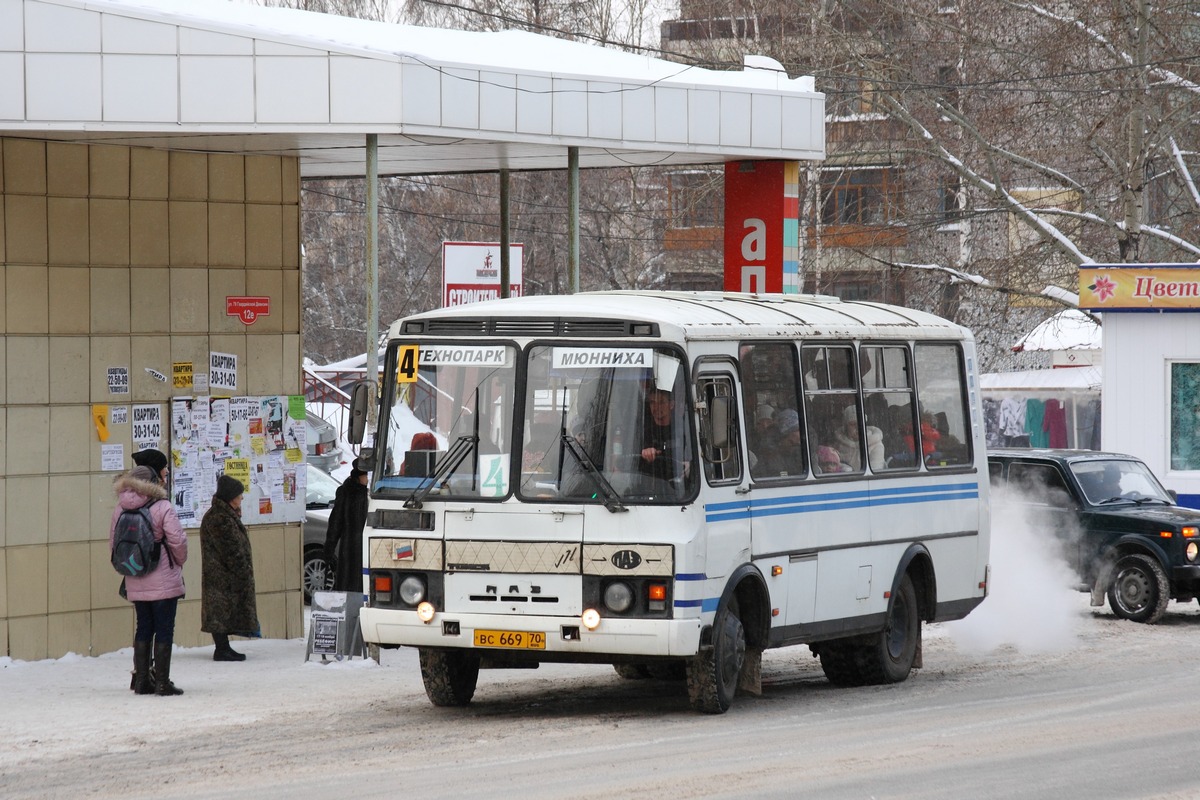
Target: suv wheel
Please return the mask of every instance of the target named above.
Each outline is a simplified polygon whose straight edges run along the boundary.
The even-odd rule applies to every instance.
[[[1107,594],[1111,609],[1116,616],[1136,622],[1151,623],[1157,622],[1164,613],[1170,598],[1170,588],[1165,572],[1155,559],[1142,553],[1122,557],[1115,566]]]
[[[305,604],[311,604],[313,593],[317,591],[326,591],[332,589],[334,578],[333,570],[325,560],[323,547],[315,546],[305,549],[302,571],[302,586]]]

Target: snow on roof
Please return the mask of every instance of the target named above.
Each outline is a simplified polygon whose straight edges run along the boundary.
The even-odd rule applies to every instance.
[[[771,69],[751,68],[741,72],[712,70],[613,49],[517,30],[486,32],[431,28],[360,19],[304,10],[213,0],[77,0],[77,4],[95,10],[117,13],[123,11],[174,22],[189,22],[205,28],[222,27],[228,32],[267,40],[273,33],[281,43],[296,44],[304,40],[316,48],[353,53],[387,54],[441,63],[607,77],[617,79],[752,86],[814,90],[812,76],[789,79],[786,74]]]
[[[1099,350],[1102,346],[1102,329],[1100,323],[1093,317],[1077,309],[1066,309],[1046,319],[1018,341],[1011,349],[1015,352],[1021,352],[1073,350]]]
[[[579,147],[580,167],[715,163],[742,158],[817,159],[824,157],[824,98],[809,75],[792,78],[771,60],[747,54],[741,70],[715,70],[523,31],[478,32],[419,27],[219,0],[0,0],[0,132],[152,147],[297,155],[304,178],[363,175],[365,134],[378,135],[380,175],[565,168],[568,146]]]

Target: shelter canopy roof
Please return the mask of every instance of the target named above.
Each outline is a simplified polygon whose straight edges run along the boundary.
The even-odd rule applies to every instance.
[[[824,156],[824,99],[809,76],[791,79],[753,56],[740,71],[717,71],[519,31],[485,33],[422,28],[215,0],[0,0],[0,134],[217,152],[262,153],[299,156],[304,177],[361,175],[365,133],[379,134],[379,173],[398,174],[564,168],[568,146],[578,147],[582,167],[709,163],[740,159],[818,159]]]

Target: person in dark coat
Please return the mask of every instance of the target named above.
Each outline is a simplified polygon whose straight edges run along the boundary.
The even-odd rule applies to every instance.
[[[362,563],[362,536],[368,510],[368,475],[360,459],[356,459],[350,474],[337,490],[329,520],[325,545],[325,555],[327,563],[336,565],[334,576],[333,590],[341,592],[362,592],[363,586]]]
[[[153,457],[144,456],[139,465],[116,479],[113,485],[119,499],[111,517],[109,539],[110,551],[114,543],[117,521],[123,511],[148,507],[155,539],[164,545],[157,567],[145,575],[125,578],[125,596],[135,606],[136,626],[134,641],[134,672],[131,688],[138,694],[179,695],[184,692],[171,682],[171,655],[178,602],[184,595],[183,566],[187,558],[187,538],[162,482],[167,472],[165,455],[155,450],[161,461],[161,469],[157,471],[145,462]]]
[[[245,661],[245,654],[234,651],[229,644],[229,635],[256,637],[261,635],[257,614],[251,546],[247,531],[241,520],[241,504],[244,488],[240,481],[224,474],[219,477],[210,509],[203,516],[200,532],[202,571],[201,630],[212,635],[215,645],[213,661]]]

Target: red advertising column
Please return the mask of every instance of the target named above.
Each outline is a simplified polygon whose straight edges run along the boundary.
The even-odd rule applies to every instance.
[[[798,271],[799,211],[798,190],[799,162],[763,161],[727,162],[725,173],[724,289],[733,292],[772,293],[799,293],[800,277]]]

